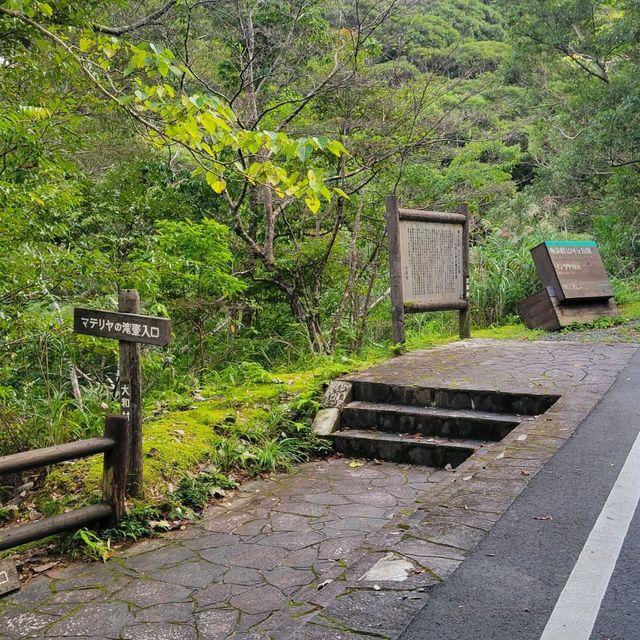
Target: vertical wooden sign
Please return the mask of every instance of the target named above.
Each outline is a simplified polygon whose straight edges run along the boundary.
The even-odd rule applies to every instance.
[[[386,200],[387,221],[389,238],[389,259],[391,282],[392,320],[392,332],[394,343],[405,343],[405,313],[447,310],[459,310],[459,334],[462,339],[470,337],[468,292],[469,284],[469,217],[466,205],[460,207],[457,213],[450,213],[399,208],[396,196],[388,196]]]
[[[390,195],[385,199],[387,217],[388,237],[388,250],[390,273],[392,316],[392,339],[394,343],[402,344],[406,342],[405,327],[405,320],[402,275],[400,256],[400,241],[399,230],[400,224],[396,196]]]
[[[121,406],[121,413],[128,419],[130,426],[130,442],[128,480],[129,494],[135,497],[141,497],[143,489],[142,425],[141,378],[140,343],[136,342],[127,342],[120,340],[119,345],[119,398]],[[124,289],[119,291],[118,308],[119,313],[140,314],[140,300],[138,291]]]

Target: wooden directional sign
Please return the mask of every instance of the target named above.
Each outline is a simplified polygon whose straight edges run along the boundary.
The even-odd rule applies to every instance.
[[[394,342],[403,343],[405,339],[404,313],[446,310],[456,310],[460,312],[460,337],[469,337],[468,306],[468,266],[469,228],[467,208],[463,206],[457,213],[438,212],[399,208],[396,196],[389,196],[386,200],[389,241],[389,255]]]
[[[171,332],[171,320],[164,318],[141,315],[80,308],[74,308],[74,331],[78,333],[129,342],[135,342],[158,345],[165,345],[170,342]]]
[[[74,308],[74,331],[83,334],[119,340],[118,394],[122,414],[130,423],[130,439],[128,485],[130,495],[141,498],[143,491],[142,419],[142,402],[140,344],[165,345],[169,343],[171,336],[171,323],[170,319],[140,315],[140,299],[137,291],[122,289],[119,293],[119,312],[78,308]]]
[[[553,288],[558,301],[587,300],[607,299],[613,297],[614,292],[603,265],[596,243],[591,241],[545,241],[530,251],[543,286]]]

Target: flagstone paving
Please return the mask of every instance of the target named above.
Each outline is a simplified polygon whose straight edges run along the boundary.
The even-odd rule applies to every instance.
[[[304,611],[292,596],[303,586],[312,585],[318,594],[318,586],[341,575],[346,570],[345,559],[357,549],[365,548],[372,533],[393,522],[404,508],[411,508],[428,485],[434,469],[372,462],[361,465],[340,458],[312,462],[300,467],[297,472],[247,484],[229,506],[210,507],[200,523],[179,534],[140,543],[115,560],[102,565],[81,565],[49,573],[9,599],[9,609],[2,620],[3,632],[10,638],[45,637],[162,638],[222,638],[258,627],[277,611],[287,610],[293,614]]]
[[[209,508],[200,523],[177,533],[138,543],[105,564],[79,565],[48,572],[0,602],[0,637],[15,640],[22,638],[92,638],[138,640],[274,639],[348,640],[397,637],[429,597],[429,589],[452,573],[604,394],[636,349],[635,345],[584,345],[572,343],[470,341],[394,359],[361,375],[373,379],[429,385],[552,392],[562,397],[543,415],[526,419],[503,440],[481,449],[453,472],[371,461],[355,464],[341,457],[303,464],[294,472],[247,484],[229,502]]]

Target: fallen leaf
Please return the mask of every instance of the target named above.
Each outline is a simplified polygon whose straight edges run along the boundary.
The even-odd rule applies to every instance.
[[[521,470],[521,474],[525,476],[529,476],[530,474],[531,473],[527,470]]]
[[[351,460],[348,464],[348,466],[352,468],[356,468],[364,466],[364,462],[356,460]]]
[[[534,516],[533,520],[544,521],[548,521],[553,520],[553,517],[550,515],[541,515],[537,516]]]
[[[318,585],[318,590],[321,590],[333,581],[330,579],[328,579]]]

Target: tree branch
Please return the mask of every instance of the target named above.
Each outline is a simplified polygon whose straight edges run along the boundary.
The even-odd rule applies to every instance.
[[[108,35],[119,36],[130,32],[148,25],[152,23],[170,11],[177,2],[177,0],[168,0],[164,5],[155,11],[131,24],[118,27],[111,27],[98,24],[94,24],[92,27],[94,31]]]

